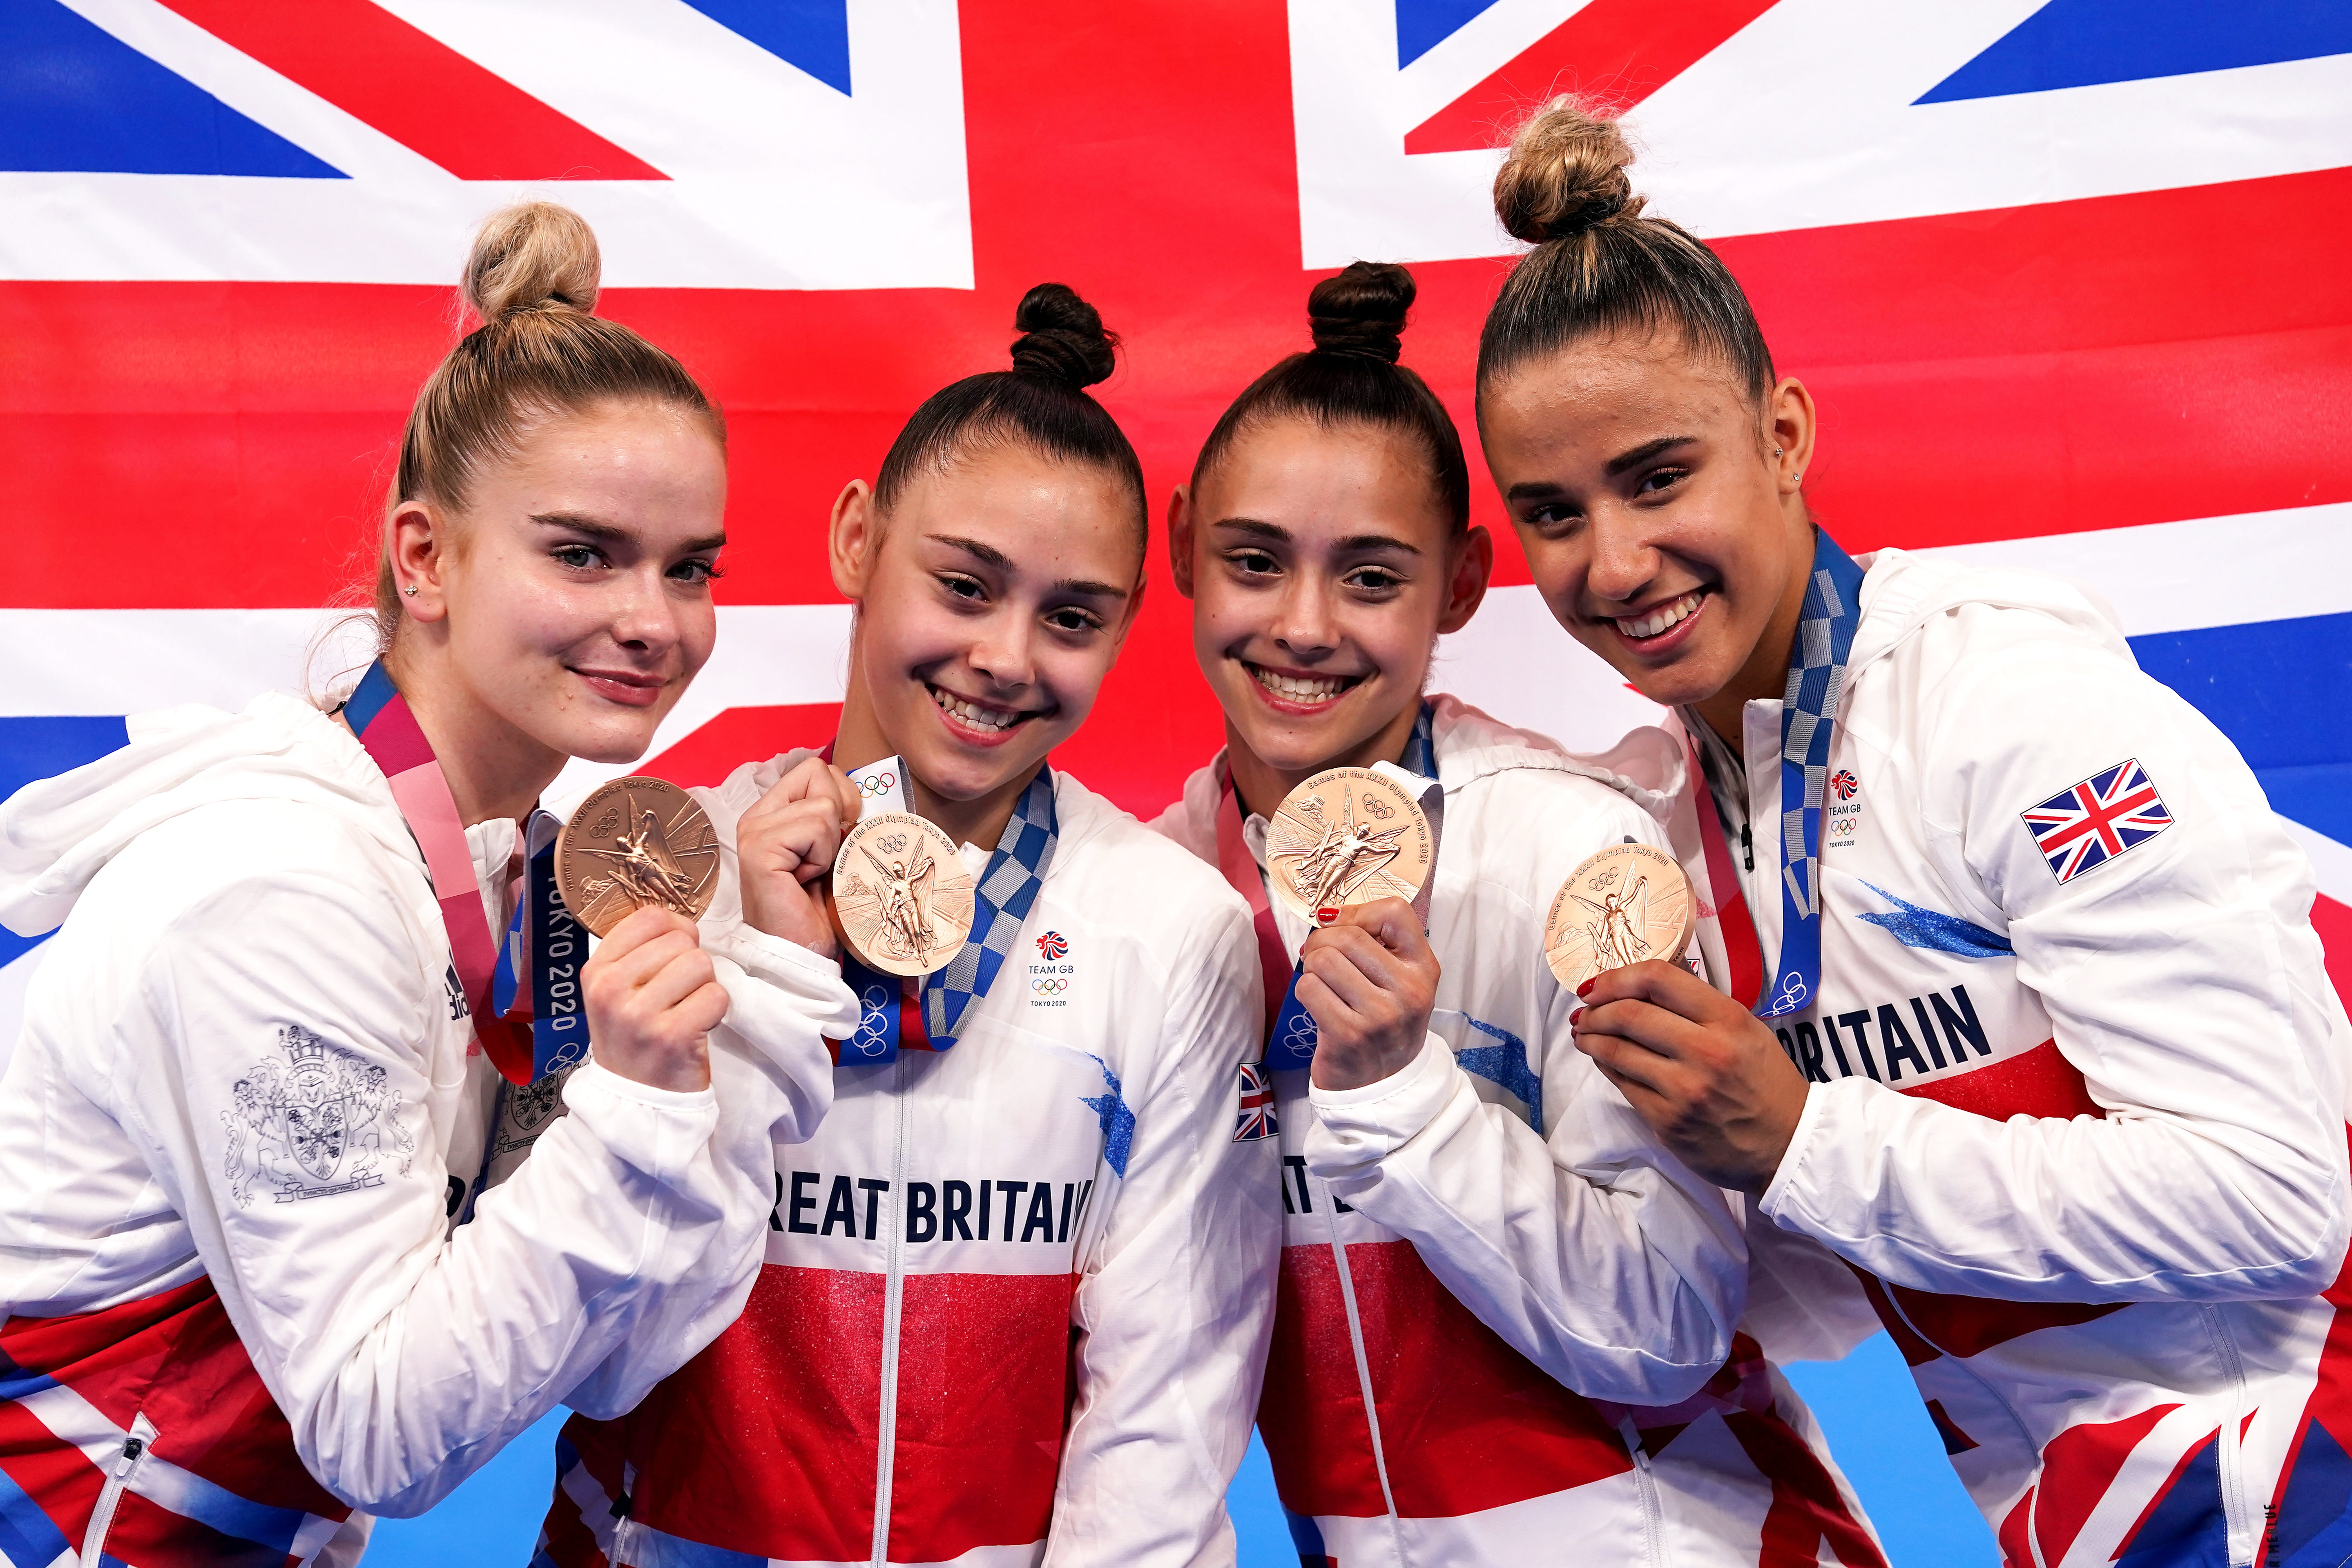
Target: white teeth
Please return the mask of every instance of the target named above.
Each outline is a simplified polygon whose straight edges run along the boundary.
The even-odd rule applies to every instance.
[[[983,709],[935,687],[929,689],[935,703],[942,710],[974,728],[1001,731],[1011,727],[1022,715]]]
[[[1336,696],[1351,683],[1348,678],[1300,678],[1279,674],[1259,667],[1250,667],[1255,679],[1268,690],[1288,699],[1304,701],[1325,700]]]
[[[1622,634],[1630,638],[1645,638],[1656,636],[1685,619],[1698,607],[1703,595],[1695,590],[1643,616],[1615,618],[1614,623]]]

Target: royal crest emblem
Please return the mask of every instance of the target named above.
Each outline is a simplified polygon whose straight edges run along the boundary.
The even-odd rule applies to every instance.
[[[385,1160],[396,1160],[397,1173],[406,1175],[415,1146],[399,1116],[401,1099],[386,1089],[386,1070],[293,1023],[278,1029],[279,1057],[265,1057],[234,1087],[234,1109],[220,1113],[230,1136],[224,1166],[234,1200],[248,1207],[258,1186],[268,1185],[279,1204],[382,1185]]]

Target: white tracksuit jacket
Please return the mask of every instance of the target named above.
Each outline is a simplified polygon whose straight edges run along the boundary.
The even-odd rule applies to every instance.
[[[2031,574],[1973,570],[1887,549],[1870,558],[1833,744],[1822,857],[1823,957],[1817,1005],[1780,1023],[1784,1047],[1813,1082],[1792,1144],[1759,1205],[1763,1216],[1850,1259],[1906,1358],[1960,1477],[1995,1529],[2010,1565],[2337,1563],[2352,1550],[2352,1321],[2339,1312],[2347,1229],[2347,1024],[2308,920],[2314,879],[2231,742],[2182,699],[2141,672],[2108,617],[2072,586]],[[1780,815],[1780,702],[1747,704],[1742,760],[1720,753],[1729,888],[1710,879],[1697,817],[1707,795],[1685,788],[1673,825],[1676,850],[1711,905],[1746,904],[1768,963],[1780,943],[1779,865],[1768,852],[1742,864],[1739,826],[1766,846]],[[1700,932],[1711,970],[1731,971],[1739,911],[1728,908]],[[1817,1323],[1825,1340],[1868,1331],[1827,1310]]]
[[[0,1506],[17,1552],[58,1542],[125,1563],[312,1559],[352,1508],[403,1516],[425,1510],[557,1402],[617,1415],[718,1333],[748,1295],[772,1196],[772,1143],[806,1136],[830,1103],[833,1073],[822,1031],[854,1028],[856,1005],[835,963],[726,920],[703,928],[732,1007],[712,1043],[713,1089],[668,1093],[585,1065],[562,1088],[571,1115],[532,1127],[509,1096],[505,1142],[538,1136],[531,1156],[453,1224],[485,1164],[500,1081],[474,1042],[425,864],[375,763],[342,726],[293,698],[267,695],[238,715],[190,706],[132,719],[129,746],[75,772],[27,786],[0,807],[0,919],[26,934],[63,922],[26,996],[24,1031],[0,1089],[0,1469],[41,1511]],[[497,820],[467,831],[493,931],[499,931],[516,826]]]
[[[761,1277],[739,1322],[622,1421],[568,1423],[539,1560],[567,1568],[874,1563],[1215,1568],[1236,1556],[1223,1494],[1244,1455],[1271,1321],[1281,1222],[1272,1141],[1238,1141],[1243,1065],[1256,1057],[1260,989],[1246,908],[1222,879],[1066,774],[1055,774],[1059,841],[1011,955],[946,1052],[903,1045],[895,1061],[839,1067],[832,1110],[810,1141],[773,1151],[774,1208]],[[701,799],[722,837],[794,755],[741,769]],[[977,876],[989,857],[968,844],[962,857]]]
[[[1429,923],[1442,973],[1429,1039],[1409,1068],[1360,1090],[1310,1089],[1304,1069],[1276,1074],[1286,1227],[1280,1304],[1259,1419],[1303,1558],[1311,1565],[1437,1568],[1561,1559],[1648,1565],[1882,1564],[1875,1540],[1801,1403],[1740,1323],[1748,1267],[1735,1202],[1677,1163],[1569,1037],[1575,998],[1559,988],[1542,957],[1544,923],[1553,895],[1584,857],[1625,839],[1666,846],[1659,818],[1674,799],[1626,783],[1628,767],[1669,784],[1674,742],[1657,730],[1638,731],[1607,759],[1579,759],[1445,696],[1435,698],[1433,736],[1445,808]],[[1156,826],[1214,864],[1223,760],[1199,771]],[[1309,927],[1276,904],[1281,939],[1294,962]],[[1265,821],[1251,816],[1244,833],[1262,868]]]

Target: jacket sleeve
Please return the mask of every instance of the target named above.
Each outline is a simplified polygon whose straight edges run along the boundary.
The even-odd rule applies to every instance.
[[[421,1041],[447,1016],[442,939],[363,865],[345,870],[296,849],[277,858],[302,868],[255,872],[196,900],[160,931],[114,1020],[113,1079],[102,1098],[144,1150],[160,1185],[193,1230],[199,1256],[314,1476],[353,1507],[397,1518],[427,1509],[622,1347],[674,1289],[723,1295],[757,1258],[712,1260],[766,1206],[770,1180],[729,1168],[716,1144],[718,1094],[664,1092],[587,1064],[565,1084],[567,1108],[509,1180],[480,1195],[472,1222],[450,1232],[446,1199],[474,1170],[446,1170],[438,1119],[466,1092]]]
[[[1169,959],[1158,1050],[1150,1082],[1110,1087],[1132,1102],[1132,1135],[1110,1198],[1104,1226],[1087,1256],[1074,1306],[1076,1390],[1045,1561],[1050,1566],[1114,1563],[1135,1568],[1233,1564],[1237,1548],[1223,1499],[1243,1456],[1256,1406],[1272,1321],[1280,1238],[1278,1148],[1272,1138],[1235,1142],[1240,1065],[1260,1057],[1261,1005],[1255,950],[1237,899],[1203,914]],[[1118,1128],[1113,1116],[1104,1180],[1119,1170]]]
[[[1448,951],[1510,953],[1498,972],[1536,993],[1523,1016],[1540,1019],[1541,1134],[1515,1109],[1483,1099],[1446,1038],[1434,1027],[1412,1064],[1390,1079],[1352,1090],[1310,1089],[1317,1119],[1305,1142],[1308,1166],[1350,1205],[1413,1241],[1433,1273],[1490,1329],[1562,1384],[1590,1398],[1639,1405],[1673,1405],[1696,1392],[1724,1363],[1743,1307],[1747,1260],[1743,1235],[1722,1194],[1668,1155],[1613,1086],[1570,1040],[1576,999],[1559,986],[1541,956],[1547,905],[1531,898],[1533,888],[1556,889],[1588,854],[1627,838],[1664,847],[1663,830],[1632,804],[1574,799],[1601,786],[1565,780],[1570,798],[1542,812],[1512,813],[1514,839],[1535,846],[1535,865],[1506,881],[1482,877],[1467,907],[1478,926],[1475,943],[1449,940]]]
[[[2105,1116],[1995,1121],[1856,1079],[1813,1087],[1794,1140],[1762,1202],[1766,1213],[1892,1282],[1927,1290],[2030,1301],[2202,1301],[2302,1296],[2327,1287],[2346,1249],[2345,1021],[2309,921],[2312,875],[2232,745],[2202,715],[2114,650],[2013,626],[1944,691],[1925,694],[1938,714],[1920,755],[1929,847],[1967,919],[2008,935],[2018,973],[2048,1012],[2055,1045]],[[2137,761],[2171,818],[2170,826],[2061,882],[2019,814],[2127,760]]]

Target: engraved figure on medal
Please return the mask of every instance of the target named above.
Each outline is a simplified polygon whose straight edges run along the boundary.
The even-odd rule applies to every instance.
[[[1586,859],[1569,876],[1552,902],[1546,926],[1545,958],[1562,986],[1572,989],[1603,972],[1650,959],[1680,960],[1693,932],[1693,901],[1687,879],[1672,857],[1648,845],[1624,844],[1609,847]]]
[[[559,839],[556,856],[559,884],[565,904],[586,929],[600,937],[637,909],[651,905],[668,908],[694,921],[709,907],[719,861],[718,838],[705,813],[684,791],[660,779],[631,777],[614,781],[591,794],[567,822]]]
[[[946,835],[928,820],[909,813],[887,813],[860,819],[845,837],[833,873],[833,903],[843,936],[869,967],[889,973],[918,977],[945,966],[965,942],[975,915],[974,879]]]
[[[1433,856],[1433,837],[1418,804],[1395,782],[1368,769],[1339,768],[1315,775],[1290,792],[1267,825],[1268,885],[1288,908],[1311,919],[1317,910],[1393,897],[1412,900],[1426,879]]]

